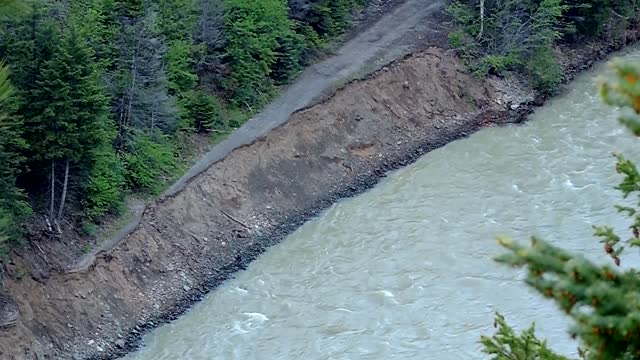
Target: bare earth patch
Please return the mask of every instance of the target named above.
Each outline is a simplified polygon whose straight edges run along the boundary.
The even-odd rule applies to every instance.
[[[534,97],[499,80],[480,81],[466,74],[464,67],[456,56],[438,47],[432,47],[385,66],[365,79],[352,81],[318,104],[306,108],[318,89],[330,83],[329,78],[318,77],[308,85],[297,84],[252,122],[226,145],[216,150],[173,190],[147,208],[127,238],[111,249],[99,253],[95,260],[75,270],[48,268],[39,248],[47,243],[34,241],[12,258],[5,281],[7,293],[0,301],[6,311],[0,312],[0,319],[8,319],[0,330],[0,359],[110,359],[128,352],[138,344],[142,332],[176,318],[192,304],[307,220],[343,197],[355,195],[373,186],[389,171],[408,164],[423,154],[484,127],[522,121],[530,110]],[[345,75],[367,62],[337,54],[340,60],[310,69],[312,75],[323,67],[344,66]],[[402,41],[381,31],[380,37],[369,34],[373,43],[392,48]],[[417,10],[415,1],[408,1],[393,11]],[[350,51],[363,51],[372,44],[353,43]],[[594,57],[584,56],[576,66]],[[11,307],[18,310],[18,316],[12,316]],[[385,17],[380,22],[399,20]]]

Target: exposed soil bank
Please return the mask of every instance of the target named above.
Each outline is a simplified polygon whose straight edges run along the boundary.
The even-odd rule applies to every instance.
[[[321,55],[323,59],[305,69],[292,84],[284,88],[278,97],[257,115],[203,155],[198,160],[186,173],[165,192],[162,196],[171,196],[182,190],[190,180],[207,169],[214,163],[221,160],[236,148],[250,144],[273,129],[285,123],[294,112],[311,105],[316,100],[334,91],[337,83],[343,83],[371,72],[394,60],[404,56],[428,45],[446,46],[447,32],[448,28],[442,14],[443,0],[370,0],[367,7],[357,14],[351,30],[342,36],[340,47]],[[84,269],[92,265],[98,255],[113,248],[137,227],[141,219],[142,211],[132,211],[132,220],[113,235],[102,241],[90,252],[80,257],[68,251],[70,245],[64,242],[46,252],[57,256],[49,256],[51,263],[60,263],[57,267],[69,271]],[[83,246],[77,245],[82,239],[71,243],[79,249]]]
[[[3,358],[79,357],[108,358],[128,350],[142,330],[174,318],[209,289],[218,284],[305,221],[340,198],[360,192],[374,185],[385,172],[407,164],[422,154],[472,132],[483,126],[508,119],[505,96],[492,86],[469,77],[455,57],[435,48],[417,54],[388,67],[366,80],[352,82],[324,102],[293,115],[290,121],[253,144],[238,149],[194,179],[181,191],[147,210],[139,227],[115,250],[101,258],[86,272],[55,274],[40,282],[26,277],[21,280],[7,279],[6,286],[21,311],[16,324],[2,332],[0,349]],[[28,266],[15,259],[13,266]]]
[[[183,190],[165,198],[146,210],[140,225],[122,244],[100,258],[85,271],[73,273],[54,272],[45,278],[15,276],[20,269],[32,269],[31,259],[15,256],[5,280],[7,291],[16,302],[19,313],[10,325],[0,331],[0,359],[111,359],[134,348],[144,331],[177,317],[194,302],[307,220],[339,199],[359,193],[373,186],[386,172],[408,164],[426,152],[468,135],[485,126],[523,121],[537,99],[498,80],[479,81],[465,74],[464,68],[456,57],[438,48],[429,48],[388,66],[365,79],[351,82],[323,102],[295,113],[287,122],[251,144],[237,149],[186,184]],[[610,51],[608,44],[578,49],[567,63],[573,68],[578,68]]]

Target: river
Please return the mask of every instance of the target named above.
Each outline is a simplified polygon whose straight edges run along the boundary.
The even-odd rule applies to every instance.
[[[551,302],[543,299],[523,284],[523,270],[506,268],[491,261],[501,251],[494,238],[502,234],[524,241],[533,234],[603,262],[602,246],[592,235],[591,224],[609,224],[625,229],[612,205],[620,201],[619,193],[611,188],[620,180],[614,171],[613,150],[634,155],[639,144],[617,124],[615,112],[601,104],[594,81],[607,69],[602,65],[574,80],[566,93],[539,109],[525,125],[486,129],[425,155],[416,163],[391,174],[375,188],[359,197],[343,200],[268,251],[234,279],[215,290],[180,319],[145,336],[143,349],[124,358],[128,360],[276,359],[481,359],[479,336],[492,333],[494,312],[499,311],[520,330],[535,321],[540,335],[547,338],[554,349],[575,356],[577,344],[567,336],[569,322]],[[629,60],[640,61],[639,48],[622,54]]]

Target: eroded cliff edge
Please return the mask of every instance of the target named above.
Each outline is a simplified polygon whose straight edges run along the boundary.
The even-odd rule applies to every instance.
[[[288,122],[252,144],[237,149],[188,183],[181,192],[157,202],[146,211],[139,226],[119,247],[100,256],[92,266],[80,272],[53,272],[47,277],[6,277],[6,291],[16,301],[15,322],[0,330],[0,358],[25,359],[111,358],[125,353],[136,345],[141,333],[179,315],[190,305],[305,221],[341,198],[359,193],[371,187],[387,172],[407,164],[426,152],[468,135],[485,126],[521,121],[537,101],[512,79],[508,82],[492,79],[482,81],[469,76],[455,55],[439,48],[429,48],[390,65],[364,79],[351,82],[323,102],[294,114]],[[605,55],[611,47],[583,48],[573,56],[567,51],[569,64],[578,69]],[[34,267],[33,260],[15,256],[9,266],[14,271]]]
[[[157,203],[146,211],[139,227],[121,245],[102,257],[86,271],[54,274],[40,282],[28,277],[18,280],[8,278],[5,286],[18,305],[19,315],[15,324],[2,330],[0,354],[7,359],[92,357],[105,358],[123,353],[136,341],[136,334],[176,315],[208,289],[224,280],[304,221],[340,198],[360,192],[370,187],[387,171],[406,164],[423,153],[471,133],[481,127],[510,119],[508,97],[490,82],[479,81],[467,75],[458,59],[437,48],[431,48],[384,68],[367,79],[350,83],[325,101],[293,115],[289,122],[252,144],[238,149],[190,182],[184,190]],[[30,267],[18,258],[12,262],[15,267]]]

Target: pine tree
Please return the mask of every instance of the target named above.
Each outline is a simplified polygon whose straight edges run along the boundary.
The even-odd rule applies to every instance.
[[[535,335],[535,326],[533,325],[528,329],[519,335],[507,324],[505,319],[502,315],[498,314],[493,325],[498,329],[496,334],[492,337],[482,336],[481,341],[484,347],[484,352],[492,356],[491,360],[569,360],[565,357],[557,354],[548,348],[547,343],[538,339]]]
[[[22,137],[22,125],[20,121],[14,117],[8,117],[5,115],[0,115],[0,212],[6,217],[3,228],[0,232],[0,236],[6,236],[15,241],[19,236],[19,225],[22,221],[24,217],[30,213],[30,208],[26,201],[23,191],[17,187],[16,182],[22,164],[24,160],[20,153],[26,145]],[[0,112],[6,111],[5,107],[0,106]]]
[[[23,159],[19,155],[19,150],[25,146],[21,134],[21,125],[19,119],[8,117],[7,103],[14,92],[13,88],[9,81],[9,68],[4,62],[0,62],[0,263],[4,261],[9,249],[8,241],[17,239],[18,225],[24,216],[30,212],[30,208],[26,201],[23,193],[16,185],[16,177]],[[25,12],[27,7],[23,2],[16,0],[5,0],[0,3],[0,17],[11,17]]]
[[[68,27],[56,46],[53,57],[43,64],[36,87],[33,91],[32,106],[38,113],[28,119],[26,136],[36,160],[47,167],[50,186],[49,191],[49,217],[60,233],[59,225],[63,215],[68,193],[68,188],[71,168],[76,167],[85,171],[91,164],[94,151],[109,138],[108,100],[98,79],[91,49],[78,36],[76,29]],[[60,189],[56,186],[60,177],[62,185]]]
[[[160,33],[170,42],[176,40],[192,40],[192,35],[196,25],[197,16],[195,4],[196,0],[156,0],[158,15],[159,13],[159,25]]]
[[[190,41],[180,40],[173,40],[169,46],[169,50],[166,57],[167,66],[168,88],[175,95],[182,95],[186,94],[194,88],[198,80],[198,76],[193,71],[194,60],[193,57],[193,46]]]
[[[19,226],[31,210],[23,191],[17,187],[16,182],[21,166],[24,160],[20,154],[25,145],[21,135],[22,125],[18,118],[7,116],[7,101],[12,91],[11,87],[6,79],[9,71],[5,68],[0,74],[0,80],[3,84],[0,93],[0,263],[2,263],[10,245],[18,240],[20,235]]]
[[[119,156],[114,152],[110,144],[105,144],[102,148],[97,149],[95,156],[95,161],[88,176],[87,184],[83,200],[82,199],[85,215],[89,218],[95,220],[111,211],[118,212],[122,204],[123,200],[125,185],[125,171],[123,162]]]
[[[201,86],[205,86],[211,90],[222,90],[223,76],[225,67],[224,62],[226,43],[223,18],[224,10],[224,5],[222,0],[196,0],[197,18],[196,30],[194,34],[195,44],[195,65],[196,71],[199,77],[199,82]]]
[[[640,274],[635,268],[622,272],[611,266],[599,266],[579,255],[573,254],[533,237],[530,248],[507,239],[499,239],[500,244],[510,251],[497,260],[511,266],[528,268],[526,283],[542,295],[555,301],[575,322],[570,334],[581,340],[583,358],[590,360],[623,360],[640,359]],[[634,65],[614,63],[613,67],[617,75],[617,82],[602,85],[602,93],[606,102],[624,109],[620,122],[636,135],[640,137],[640,64]],[[496,360],[517,359],[555,359],[560,357],[545,349],[545,353],[533,352],[531,357],[518,357],[533,340],[539,342],[531,332],[518,336],[502,320],[498,334],[491,338],[486,337],[482,339],[486,352],[494,355]],[[615,265],[620,265],[620,258],[625,246],[640,246],[640,211],[637,207],[617,206],[618,211],[631,219],[628,240],[615,233],[612,227],[595,226],[595,235],[601,238],[604,245],[604,252],[612,258]],[[625,197],[636,196],[640,201],[640,174],[635,164],[621,155],[617,155],[616,170],[623,175],[623,182],[617,187]]]
[[[176,160],[174,155],[172,146],[168,144],[167,137],[158,131],[153,132],[138,130],[134,130],[130,144],[132,150],[124,155],[124,164],[126,168],[126,180],[129,187],[136,190],[143,191],[157,192],[176,168]]]
[[[114,8],[121,18],[134,18],[143,14],[144,10],[144,0],[114,0]]]
[[[306,36],[318,36],[323,39],[330,39],[340,34],[350,25],[352,13],[359,8],[361,8],[366,4],[368,0],[313,0],[309,1],[289,0],[293,16],[313,31]]]
[[[194,72],[194,44],[193,35],[196,25],[197,17],[195,7],[195,0],[160,0],[157,2],[158,22],[159,32],[164,38],[168,45],[168,49],[165,59],[169,84],[169,88],[173,95],[184,95],[193,89],[198,79],[197,75]]]
[[[0,189],[3,193],[0,210],[10,220],[1,222],[14,231],[19,223],[18,214],[28,213],[25,197],[38,213],[46,213],[52,230],[56,230],[69,205],[82,205],[86,215],[94,219],[118,207],[122,199],[124,187],[147,190],[174,175],[176,150],[180,146],[179,123],[202,132],[222,131],[242,117],[227,122],[222,116],[224,103],[210,94],[227,94],[233,97],[233,104],[249,108],[267,101],[276,85],[283,84],[299,71],[305,47],[304,36],[298,33],[300,22],[289,19],[287,0],[0,0],[0,58],[11,66],[10,78],[15,90],[6,107],[0,137]],[[335,4],[321,0],[344,15],[358,0],[340,0]],[[7,67],[0,64],[0,101],[7,86]],[[318,37],[309,25],[302,30],[312,32],[311,37]],[[17,12],[25,12],[23,17],[12,16]]]
[[[195,91],[187,103],[186,108],[188,115],[193,121],[193,126],[197,132],[207,132],[224,130],[225,125],[224,120],[220,108],[220,104],[218,103],[216,98],[208,95],[202,91]]]
[[[135,129],[145,129],[153,132],[157,128],[168,134],[175,125],[177,114],[175,98],[169,94],[169,83],[165,59],[167,47],[157,29],[158,13],[150,6],[144,10],[144,15],[139,18],[125,21],[119,40],[120,54],[112,90],[119,133],[119,147],[125,149],[129,145]]]
[[[226,4],[224,19],[227,43],[226,48],[231,67],[231,74],[226,83],[227,89],[233,93],[233,100],[237,105],[250,107],[254,105],[264,103],[273,92],[273,74],[279,59],[286,58],[287,65],[290,70],[298,69],[300,56],[289,57],[290,54],[279,51],[297,51],[301,48],[294,43],[303,41],[294,31],[294,24],[288,17],[288,10],[286,2],[282,0],[228,0]],[[276,76],[281,79],[291,74],[280,73]],[[296,59],[292,64],[291,59]]]
[[[119,54],[116,46],[117,36],[119,29],[119,25],[116,8],[116,4],[112,1],[96,0],[73,0],[70,5],[70,11],[69,24],[77,29],[79,37],[85,41],[92,50],[99,65],[99,68],[104,70],[101,77],[107,77],[108,71],[112,69]]]

